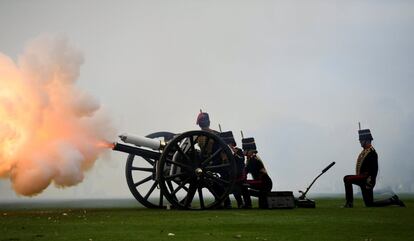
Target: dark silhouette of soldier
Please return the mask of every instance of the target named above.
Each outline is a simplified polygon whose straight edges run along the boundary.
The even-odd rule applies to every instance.
[[[220,133],[220,136],[226,144],[228,144],[233,154],[236,165],[236,181],[232,192],[236,200],[238,208],[246,208],[251,207],[251,201],[247,186],[246,185],[245,162],[245,158],[242,149],[238,148],[232,132],[230,131]]]
[[[258,153],[255,142],[254,138],[242,138],[242,144],[245,156],[247,157],[246,164],[246,174],[250,173],[254,179],[246,181],[250,189],[250,193],[257,195],[259,198],[259,208],[267,208],[267,200],[266,202],[267,193],[271,191],[273,185],[272,181],[267,172],[263,162],[257,154]]]
[[[210,121],[209,114],[205,112],[200,111],[200,112],[197,117],[196,124],[199,125],[200,129],[206,131],[214,133],[214,134],[218,134],[218,132],[212,129],[210,129]]]
[[[204,136],[200,136],[197,141],[203,154],[207,157],[213,153],[218,149],[218,143],[215,143],[214,140],[208,138]],[[196,124],[199,125],[200,129],[214,134],[219,136],[219,132],[210,128],[210,121],[209,114],[200,110],[200,112],[197,118]],[[217,184],[212,184],[212,191],[219,195],[224,192],[224,188]],[[229,197],[224,199],[222,208],[231,209],[231,202]],[[224,160],[220,157],[211,161],[220,164]],[[229,176],[224,170],[219,171],[221,176],[225,178]]]
[[[358,185],[361,189],[364,202],[366,207],[380,207],[392,205],[397,205],[405,207],[404,203],[395,195],[388,199],[374,201],[373,194],[373,189],[375,185],[378,171],[378,157],[377,153],[371,143],[373,138],[369,129],[358,130],[360,143],[363,150],[359,155],[357,159],[356,166],[356,175],[348,175],[343,178],[344,182],[346,195],[346,203],[343,207],[349,208],[353,208],[353,192],[352,185]]]

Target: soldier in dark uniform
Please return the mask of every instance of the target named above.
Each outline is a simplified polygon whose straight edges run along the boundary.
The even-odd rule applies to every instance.
[[[199,146],[204,155],[208,155],[214,152],[212,151],[216,149],[217,149],[217,144],[213,142],[215,141],[204,136],[200,136],[197,140]],[[219,132],[210,128],[210,121],[209,114],[205,112],[200,111],[199,116],[198,114],[196,124],[199,125],[200,129],[214,134],[218,136]]]
[[[247,184],[249,185],[251,192],[256,194],[259,198],[259,208],[266,208],[266,197],[267,193],[271,191],[273,185],[272,181],[267,172],[264,166],[263,162],[257,154],[258,153],[256,147],[255,143],[254,138],[243,138],[242,143],[244,152],[247,158],[246,165],[246,174],[250,173],[254,180],[247,180]]]
[[[251,207],[251,201],[247,186],[246,185],[245,162],[245,158],[242,149],[238,148],[232,132],[230,131],[220,133],[220,137],[228,144],[232,151],[236,165],[236,181],[234,187],[233,194],[237,202],[238,208],[246,208]]]
[[[210,129],[210,121],[209,114],[205,112],[200,111],[200,113],[198,114],[196,123],[201,129],[202,130],[214,133],[214,134],[218,134],[218,132],[212,129]]]
[[[366,207],[379,207],[391,205],[398,205],[404,207],[404,203],[395,195],[388,199],[374,201],[373,194],[373,189],[375,185],[378,169],[378,157],[377,153],[373,147],[371,143],[373,139],[371,133],[369,129],[365,129],[363,130],[359,130],[359,139],[361,146],[363,149],[359,155],[357,159],[356,168],[356,175],[348,175],[344,177],[344,181],[346,196],[346,203],[343,207],[349,208],[353,208],[353,191],[352,184],[357,185],[361,188],[363,199]]]
[[[205,158],[209,156],[217,150],[218,150],[218,144],[214,142],[215,141],[204,136],[200,136],[197,140],[198,144],[200,147],[203,156],[204,155],[205,155],[204,159]],[[210,128],[210,121],[209,114],[205,112],[200,111],[199,116],[198,114],[196,124],[200,126],[201,130],[206,131],[212,133],[219,136],[219,132]],[[211,187],[214,192],[218,194],[223,193],[224,189],[217,184],[215,184]],[[224,201],[223,206],[223,208],[230,209],[231,207],[231,203],[230,198],[227,197]],[[218,159],[212,160],[215,164],[219,164],[223,161],[221,157],[216,158]],[[220,172],[221,176],[226,177],[227,173],[225,172]]]

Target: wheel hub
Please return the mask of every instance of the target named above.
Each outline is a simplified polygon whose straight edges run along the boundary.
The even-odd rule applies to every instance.
[[[200,168],[196,168],[195,171],[196,175],[199,177],[203,174],[203,170]]]

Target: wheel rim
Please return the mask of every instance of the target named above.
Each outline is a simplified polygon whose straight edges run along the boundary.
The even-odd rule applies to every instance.
[[[137,201],[143,205],[148,208],[165,208],[165,203],[164,196],[160,190],[159,184],[156,178],[156,163],[159,161],[154,159],[148,158],[144,158],[133,154],[129,154],[127,159],[125,171],[127,183],[130,190],[133,195]],[[147,135],[146,137],[154,139],[157,138],[166,141],[170,140],[175,134],[168,132],[157,132]]]
[[[214,208],[221,204],[231,191],[235,181],[236,166],[230,148],[217,135],[204,131],[191,131],[182,134],[171,140],[164,150],[157,167],[157,178],[159,181],[160,187],[167,200],[175,207],[181,209],[193,209],[198,210]]]

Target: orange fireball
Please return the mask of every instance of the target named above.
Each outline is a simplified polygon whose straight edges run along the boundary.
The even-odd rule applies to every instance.
[[[58,186],[69,186],[74,185],[82,181],[84,177],[84,171],[91,167],[102,151],[110,147],[103,141],[111,137],[112,132],[108,122],[98,116],[99,105],[95,100],[76,87],[75,82],[78,77],[83,58],[80,52],[68,44],[67,39],[56,37],[44,36],[33,41],[19,58],[17,65],[11,59],[0,53],[0,177],[9,177],[16,192],[23,195],[34,195],[41,192],[52,182]]]

